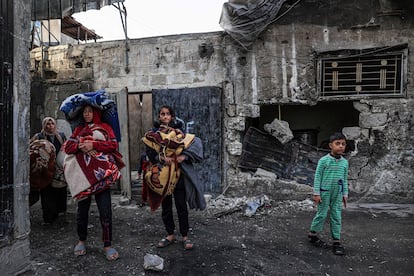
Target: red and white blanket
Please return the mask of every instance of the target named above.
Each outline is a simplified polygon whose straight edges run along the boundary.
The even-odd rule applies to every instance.
[[[120,169],[117,165],[114,154],[94,151],[94,154],[85,153],[80,150],[73,154],[66,154],[64,165],[65,178],[68,184],[69,189],[73,198],[77,200],[81,199],[109,188],[121,177]],[[88,135],[83,137],[79,137],[80,141],[92,140],[94,141],[98,140],[105,141],[106,137],[105,129],[97,126],[92,128],[92,135]]]

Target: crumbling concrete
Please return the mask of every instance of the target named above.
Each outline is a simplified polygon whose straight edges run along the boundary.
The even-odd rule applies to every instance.
[[[264,130],[268,132],[273,136],[279,140],[282,144],[285,144],[293,139],[293,134],[289,127],[289,123],[285,121],[277,120],[279,119],[275,119],[269,124],[265,124],[264,126]]]

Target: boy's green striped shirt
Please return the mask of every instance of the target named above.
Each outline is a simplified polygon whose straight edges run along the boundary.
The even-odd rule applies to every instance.
[[[321,158],[318,162],[317,168],[315,173],[314,184],[314,195],[320,195],[321,190],[323,191],[327,191],[334,187],[333,185],[339,185],[339,180],[342,180],[343,186],[343,196],[348,196],[348,161],[343,157],[337,159],[329,154],[327,154]]]

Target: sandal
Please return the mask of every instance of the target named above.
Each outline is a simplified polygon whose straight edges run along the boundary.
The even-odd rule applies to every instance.
[[[311,244],[317,247],[322,248],[326,248],[327,246],[327,244],[317,236],[312,235],[308,235],[309,241]]]
[[[114,261],[118,259],[119,258],[119,254],[118,254],[117,250],[111,247],[106,250],[104,248],[104,253],[107,260],[110,261]]]
[[[183,241],[183,245],[185,250],[192,250],[194,246],[193,242],[189,239],[187,239]]]
[[[77,256],[82,256],[86,255],[86,247],[84,243],[78,243],[74,248],[74,255]]]
[[[164,238],[161,240],[160,241],[157,246],[159,248],[163,248],[168,246],[174,243],[176,241],[175,237],[173,240],[169,240],[168,238]]]
[[[336,255],[344,255],[345,253],[344,247],[339,243],[334,243],[333,246],[333,253]]]

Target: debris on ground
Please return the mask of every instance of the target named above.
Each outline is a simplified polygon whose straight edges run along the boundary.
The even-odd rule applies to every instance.
[[[182,240],[177,228],[176,235],[178,241],[165,248],[157,248],[158,241],[166,235],[161,216],[161,208],[152,213],[148,206],[137,205],[140,194],[135,196],[130,205],[124,206],[118,203],[122,195],[113,194],[113,246],[120,253],[120,258],[114,262],[108,262],[102,252],[102,236],[98,210],[93,200],[91,207],[88,225],[87,255],[80,257],[73,256],[73,247],[77,240],[76,227],[76,205],[70,201],[66,215],[59,217],[57,221],[51,225],[42,225],[42,212],[40,203],[33,205],[30,210],[31,225],[30,242],[32,269],[19,276],[68,275],[196,275],[332,275],[338,276],[357,275],[411,275],[414,268],[414,242],[413,205],[406,205],[350,203],[343,213],[342,243],[347,255],[339,257],[333,254],[331,245],[327,249],[317,248],[308,243],[307,234],[316,209],[310,198],[299,202],[294,200],[278,201],[261,194],[251,197],[228,198],[223,195],[208,198],[208,208],[203,211],[189,210],[190,229],[189,236],[195,244],[194,250],[184,250]],[[320,234],[322,239],[331,244],[328,219],[324,229]],[[251,216],[245,216],[245,208],[255,201],[258,206]]]
[[[162,271],[164,268],[164,262],[163,258],[162,258],[157,255],[149,254],[147,253],[144,257],[144,262],[143,266],[145,270],[147,270]]]

